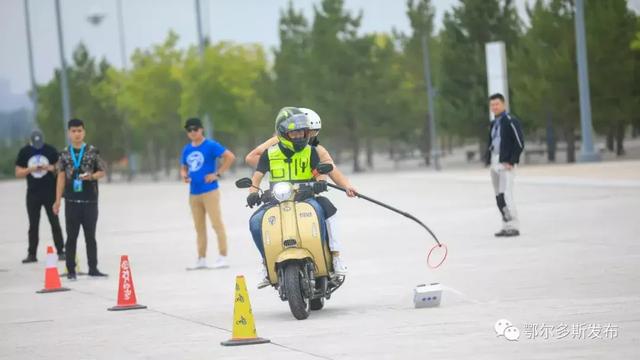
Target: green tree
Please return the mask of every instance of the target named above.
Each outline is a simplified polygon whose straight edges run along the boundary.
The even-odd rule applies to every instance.
[[[323,0],[320,5],[314,8],[314,20],[311,32],[310,56],[307,77],[313,83],[308,89],[311,99],[307,105],[319,112],[324,119],[329,119],[328,133],[335,139],[344,144],[348,144],[353,158],[353,171],[358,172],[364,170],[360,163],[361,143],[363,132],[368,129],[361,123],[364,121],[358,111],[358,106],[363,95],[362,71],[367,68],[367,55],[370,49],[371,41],[370,37],[361,37],[357,35],[362,15],[354,16],[344,9],[344,0]]]
[[[628,9],[626,0],[618,0],[602,1],[592,0],[586,2],[586,24],[590,85],[594,126],[597,131],[607,135],[607,147],[613,152],[615,139],[615,151],[618,156],[625,154],[623,144],[625,131],[634,116],[640,109],[638,96],[633,94],[635,85],[633,76],[634,70],[634,55],[629,45],[635,36],[636,24],[635,15]]]
[[[117,100],[118,108],[122,113],[126,114],[134,140],[133,144],[135,149],[147,151],[147,170],[154,174],[163,167],[167,173],[175,166],[171,159],[176,159],[184,139],[182,128],[182,121],[178,112],[180,105],[182,88],[179,78],[179,73],[183,60],[183,52],[176,48],[178,37],[175,33],[170,32],[165,41],[161,44],[153,46],[150,50],[136,50],[132,57],[132,69],[126,72],[111,70],[108,79],[113,89],[118,89],[119,93]]]
[[[474,137],[479,139],[481,153],[486,145],[486,134],[488,123],[487,89],[484,44],[491,41],[505,41],[508,55],[516,44],[521,31],[520,19],[511,0],[495,0],[483,1],[461,0],[459,6],[453,8],[452,12],[445,13],[443,29],[441,33],[441,78],[438,82],[439,92],[440,117],[450,124],[451,130],[463,137]],[[516,104],[517,92],[514,90],[510,95],[512,106]]]
[[[269,107],[257,93],[257,85],[266,70],[266,57],[261,46],[257,45],[236,45],[226,42],[222,42],[206,48],[202,59],[195,47],[190,49],[185,58],[184,65],[179,72],[183,90],[180,105],[180,114],[184,118],[207,113],[213,118],[217,138],[229,144],[238,139],[248,144],[260,134],[263,138],[269,133],[267,129],[272,128],[273,124],[264,117],[269,118]]]
[[[426,90],[424,59],[422,41],[424,36],[429,48],[430,64],[433,84],[437,87],[439,62],[439,40],[433,37],[433,22],[435,11],[430,0],[407,0],[407,15],[410,21],[412,32],[410,37],[403,37],[404,65],[410,77],[406,79],[405,86],[409,89],[412,99],[407,104],[405,112],[411,123],[421,130],[420,139],[420,145],[426,165],[430,165],[431,143],[429,122],[428,101]],[[449,131],[448,122],[438,120],[438,126],[440,130],[445,132]]]
[[[547,4],[541,0],[537,0],[532,7],[526,6],[530,21],[530,27],[514,52],[510,63],[513,88],[520,94],[518,108],[527,116],[529,129],[551,126],[559,132],[567,143],[567,162],[575,162],[575,135],[579,122],[579,104],[577,74],[575,59],[575,36],[572,4],[564,0],[554,0]]]
[[[310,100],[308,95],[307,86],[314,86],[314,77],[309,74],[310,46],[310,29],[307,20],[301,11],[296,11],[290,1],[286,10],[280,12],[279,29],[280,48],[274,50],[273,79],[271,96],[267,96],[273,105],[272,112],[275,116],[277,110],[285,106],[300,106]]]
[[[85,45],[81,44],[74,50],[73,60],[68,69],[69,89],[72,106],[72,117],[79,118],[83,120],[87,129],[87,141],[96,145],[100,150],[102,156],[109,165],[124,155],[124,149],[122,145],[122,130],[123,118],[119,116],[113,99],[102,97],[98,90],[105,78],[110,66],[104,59],[99,64],[90,55]],[[60,72],[56,70],[54,78],[47,84],[39,87],[39,102],[38,123],[51,143],[61,147],[66,144],[66,135],[61,118]]]

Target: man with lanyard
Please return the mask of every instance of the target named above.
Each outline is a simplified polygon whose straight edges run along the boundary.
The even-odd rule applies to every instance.
[[[212,268],[223,268],[228,267],[227,258],[227,238],[220,207],[220,193],[218,181],[219,177],[230,168],[235,160],[235,155],[229,150],[214,140],[206,138],[201,120],[197,118],[189,118],[184,125],[190,142],[183,148],[180,173],[184,182],[190,184],[190,192],[189,201],[197,237],[197,246],[198,258],[194,267],[188,269],[196,269],[207,268],[206,256],[207,252],[207,241],[206,219],[207,215],[216,234],[218,242],[218,249],[219,255],[213,264]],[[216,161],[219,157],[222,161],[218,169]]]
[[[319,143],[318,136],[322,126],[322,122],[320,117],[315,111],[305,108],[286,107],[282,110],[288,109],[293,113],[301,112],[306,115],[309,123],[309,129],[308,142],[316,151],[318,155],[320,163],[333,164],[334,170],[328,175],[334,183],[346,190],[346,194],[350,197],[355,197],[357,192],[348,179],[337,167],[327,149]],[[348,269],[340,254],[341,249],[338,228],[337,210],[328,198],[321,196],[315,198],[325,210],[325,217],[329,238],[329,243],[331,252],[334,259],[334,269],[337,274],[346,275]],[[277,134],[257,147],[248,154],[245,159],[246,163],[255,169],[261,157],[269,148],[279,143],[282,137]]]
[[[57,150],[52,146],[44,142],[44,136],[38,129],[31,133],[30,143],[22,148],[17,156],[15,172],[16,177],[20,178],[24,177],[27,181],[27,192],[26,201],[29,223],[28,239],[29,243],[27,256],[21,263],[31,263],[37,261],[37,249],[39,241],[39,228],[41,207],[44,207],[51,227],[53,239],[57,252],[59,261],[65,260],[63,236],[58,216],[52,211],[56,193],[55,180],[55,165],[59,158]]]
[[[95,277],[108,276],[97,269],[97,257],[96,228],[98,217],[98,180],[105,176],[105,166],[96,147],[84,143],[85,131],[83,120],[71,119],[68,123],[68,134],[71,145],[61,152],[57,168],[58,170],[56,200],[54,204],[54,213],[59,213],[62,195],[65,197],[65,213],[67,237],[66,250],[67,279],[75,280],[77,237],[82,226],[84,232],[89,270],[88,275]]]
[[[502,230],[494,235],[498,237],[508,237],[519,236],[519,227],[517,214],[513,196],[513,191],[515,171],[515,167],[524,148],[524,139],[520,124],[517,118],[506,111],[503,94],[496,93],[490,96],[490,110],[495,116],[490,126],[487,159],[487,163],[490,167],[491,178],[496,198],[497,205],[502,217]]]

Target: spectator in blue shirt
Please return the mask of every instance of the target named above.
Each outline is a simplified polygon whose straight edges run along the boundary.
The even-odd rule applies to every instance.
[[[202,122],[197,118],[189,118],[185,124],[185,129],[191,142],[185,145],[182,153],[180,174],[184,182],[190,184],[190,194],[189,201],[197,236],[197,244],[198,258],[194,269],[207,268],[206,256],[207,248],[206,214],[208,215],[214,230],[217,236],[219,255],[211,267],[216,268],[228,267],[227,258],[227,239],[224,225],[222,221],[220,206],[220,192],[218,182],[220,175],[227,171],[235,160],[235,155],[219,143],[204,136]],[[217,164],[217,158],[221,158],[221,163],[218,168]]]

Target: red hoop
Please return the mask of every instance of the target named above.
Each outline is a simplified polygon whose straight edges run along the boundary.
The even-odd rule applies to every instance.
[[[435,269],[439,267],[443,264],[446,259],[448,254],[448,250],[447,246],[443,243],[439,245],[437,244],[432,247],[428,253],[427,259],[427,263],[430,268]],[[436,248],[441,248],[439,247],[444,247],[445,253],[441,261],[436,265],[435,266],[431,264],[431,256],[433,252]]]

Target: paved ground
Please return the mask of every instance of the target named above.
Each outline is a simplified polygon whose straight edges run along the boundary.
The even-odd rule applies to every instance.
[[[304,321],[295,321],[272,289],[255,290],[258,258],[246,227],[250,211],[243,206],[245,193],[232,187],[231,179],[223,182],[223,207],[230,237],[231,268],[227,270],[188,272],[184,269],[195,260],[195,242],[184,187],[176,183],[103,185],[98,233],[100,269],[111,274],[108,280],[79,279],[76,283],[64,283],[74,291],[43,295],[34,292],[42,287],[45,247],[39,247],[39,264],[20,265],[26,251],[27,224],[23,182],[0,182],[0,358],[47,359],[111,359],[118,358],[187,359],[219,358],[230,359],[409,359],[413,358],[500,359],[636,358],[640,357],[640,221],[640,161],[591,165],[523,167],[516,178],[516,196],[522,221],[522,236],[515,239],[496,239],[492,235],[500,223],[485,170],[438,173],[422,172],[358,175],[352,179],[362,192],[403,208],[428,223],[449,247],[449,258],[442,268],[433,271],[426,266],[426,251],[432,245],[424,230],[402,217],[332,191],[329,195],[339,205],[345,250],[351,273],[344,286],[324,308]],[[230,337],[235,274],[246,274],[259,335],[271,339],[273,344],[236,348],[223,348],[218,343]],[[129,254],[139,301],[150,309],[116,314],[105,309],[115,304],[119,255]],[[437,281],[446,286],[442,306],[430,309],[413,309],[412,290],[416,284]],[[522,332],[519,342],[511,342],[495,336],[493,325],[498,319],[507,318]],[[52,243],[46,222],[41,228],[42,245]],[[81,251],[84,271],[87,259]]]

